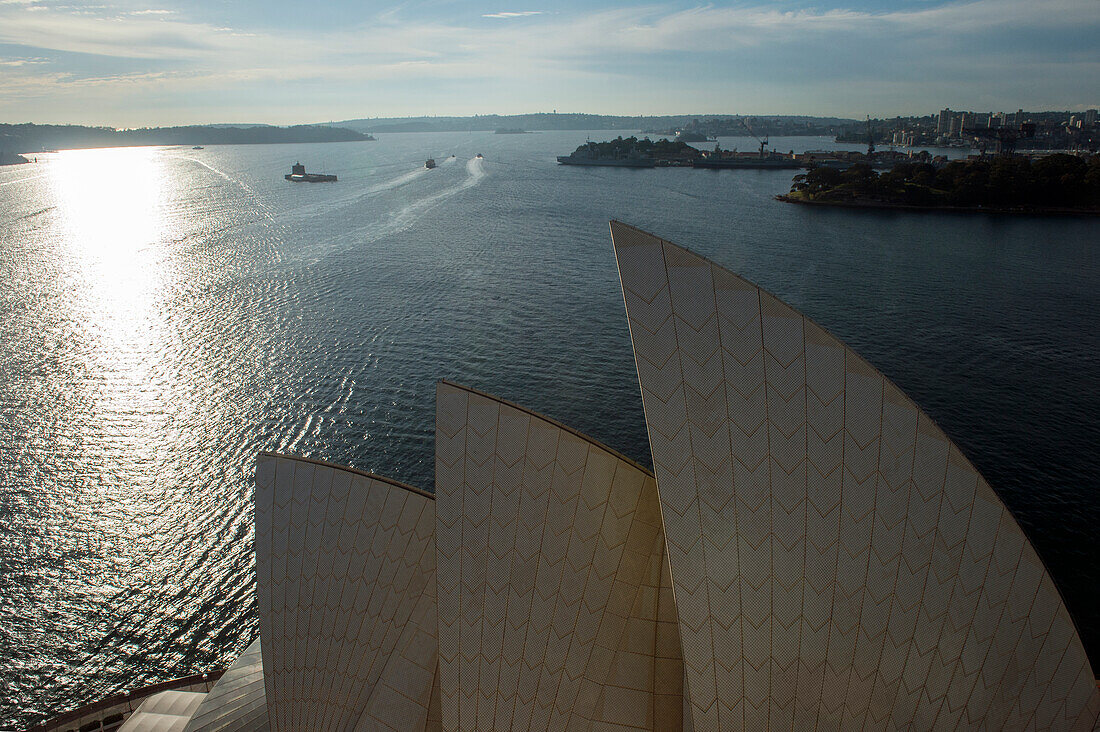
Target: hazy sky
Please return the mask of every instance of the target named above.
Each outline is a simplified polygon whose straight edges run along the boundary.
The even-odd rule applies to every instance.
[[[761,113],[857,116],[931,113],[943,107],[980,110],[1077,109],[1100,106],[1100,0],[894,0],[824,0],[820,2],[634,3],[603,0],[527,1],[442,0],[389,3],[349,0],[91,0],[0,0],[0,121],[69,122],[127,126],[212,122],[306,122],[377,116],[503,114],[556,110],[617,114],[706,113]]]

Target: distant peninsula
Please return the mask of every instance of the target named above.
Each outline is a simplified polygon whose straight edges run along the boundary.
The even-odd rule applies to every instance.
[[[1100,155],[1083,156],[1053,154],[1040,157],[1011,156],[953,161],[939,167],[926,163],[903,163],[880,175],[864,163],[842,170],[830,167],[819,167],[794,177],[790,192],[776,198],[789,203],[864,208],[961,211],[1038,214],[1100,214]]]
[[[30,153],[49,150],[154,145],[187,145],[311,143],[360,141],[375,140],[371,135],[347,128],[319,125],[301,125],[282,127],[261,125],[251,126],[227,125],[193,126],[122,129],[68,125],[0,124],[0,150],[16,153]]]
[[[413,132],[485,131],[492,132],[499,129],[516,129],[525,131],[690,129],[713,136],[713,130],[732,130],[735,135],[746,134],[746,126],[758,135],[835,135],[853,125],[863,126],[862,122],[854,119],[792,115],[774,115],[758,116],[697,114],[628,116],[554,112],[510,115],[485,115],[393,118],[387,117],[352,119],[333,123],[343,127],[376,133]]]

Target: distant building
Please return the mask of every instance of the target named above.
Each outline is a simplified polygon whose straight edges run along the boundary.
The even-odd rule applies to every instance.
[[[944,108],[939,114],[937,120],[936,135],[944,135],[949,134],[950,126],[951,122],[954,118],[954,113],[948,108]]]
[[[1090,109],[1085,112],[1084,121],[1084,127],[1092,127],[1096,125],[1097,121],[1097,116],[1098,112],[1097,109]]]

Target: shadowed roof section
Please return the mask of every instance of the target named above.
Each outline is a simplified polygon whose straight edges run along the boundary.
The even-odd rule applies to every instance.
[[[625,224],[612,221],[611,228],[642,393],[680,622],[689,706],[695,729],[816,729],[889,728],[1092,729],[1100,712],[1096,683],[1073,622],[1045,568],[1010,513],[962,453],[912,401],[851,349],[778,298],[701,256]]]
[[[269,729],[260,644],[257,637],[229,667],[207,694],[186,725],[185,732],[265,732]]]
[[[312,460],[264,453],[258,458],[255,495],[256,523],[257,594],[266,696],[272,731],[340,729],[425,730],[436,666],[435,566],[435,501],[431,495],[393,481]]]
[[[441,714],[443,730],[648,729],[678,731],[683,721],[682,668],[674,603],[652,473],[581,434],[519,406],[447,381],[437,386],[436,474]]]

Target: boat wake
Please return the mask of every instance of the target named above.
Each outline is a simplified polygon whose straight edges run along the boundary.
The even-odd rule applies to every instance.
[[[179,158],[203,167],[244,191],[250,202],[254,204],[261,215],[272,223],[276,223],[276,217],[274,213],[253,188],[243,181],[197,158],[186,155]]]
[[[356,246],[373,242],[406,230],[415,224],[423,214],[447,200],[478,185],[488,175],[482,159],[470,159],[466,164],[466,175],[453,182],[452,178],[462,174],[452,168],[440,176],[426,169],[421,168],[372,187],[358,197],[360,201],[403,186],[422,176],[427,180],[447,185],[442,189],[417,197],[413,193],[384,214],[382,218],[348,230],[336,239],[346,246]]]
[[[21,183],[41,178],[46,177],[46,174],[40,174],[18,178],[12,180],[0,182],[0,187]]]
[[[368,187],[364,193],[364,197],[391,190],[402,186],[427,173],[425,168],[418,168],[391,180]]]
[[[405,230],[415,222],[418,217],[443,201],[476,186],[483,180],[487,173],[485,169],[483,159],[471,158],[466,165],[467,176],[460,182],[426,197],[411,202],[398,211],[394,212],[389,220],[388,233],[394,233]]]

